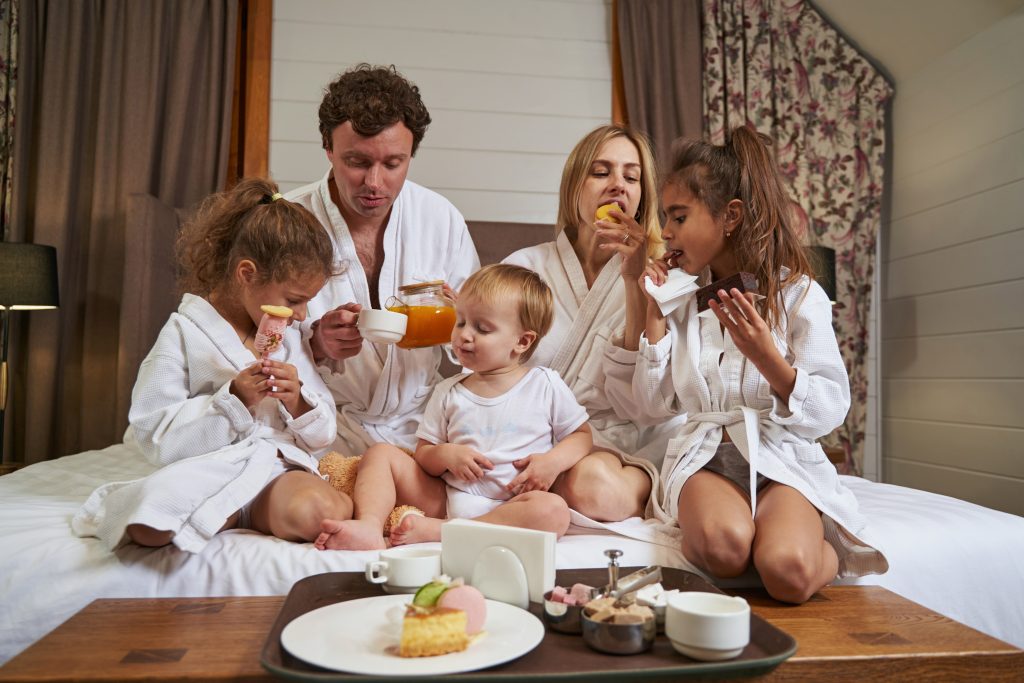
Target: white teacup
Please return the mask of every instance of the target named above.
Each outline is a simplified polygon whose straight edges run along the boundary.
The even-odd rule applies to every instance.
[[[358,315],[357,326],[362,336],[370,341],[378,343],[396,343],[402,339],[406,331],[408,318],[405,314],[383,309],[362,309]]]
[[[705,592],[683,592],[669,599],[666,613],[665,634],[678,652],[694,659],[708,661],[731,659],[739,655],[750,641],[750,607],[744,598]]]
[[[391,548],[380,552],[378,560],[368,562],[365,571],[366,581],[377,584],[382,584],[385,591],[392,593],[401,593],[414,592],[421,586],[431,581],[441,573],[441,555],[440,550],[409,548]]]

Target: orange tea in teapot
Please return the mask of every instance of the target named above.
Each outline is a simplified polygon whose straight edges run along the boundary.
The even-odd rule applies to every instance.
[[[387,303],[388,310],[404,314],[408,319],[405,335],[397,344],[398,348],[411,349],[449,343],[456,318],[454,304],[444,293],[442,280],[403,286],[399,288],[402,299]]]

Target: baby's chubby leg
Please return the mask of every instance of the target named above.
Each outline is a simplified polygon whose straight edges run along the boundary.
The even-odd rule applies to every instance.
[[[567,531],[570,521],[569,509],[564,499],[557,495],[546,491],[530,491],[518,495],[486,514],[476,518],[478,521],[530,529],[553,532],[560,537]]]
[[[349,521],[326,519],[321,523],[321,532],[315,542],[316,548],[357,550],[380,549],[386,547],[383,531],[385,521],[397,503],[420,507],[429,515],[443,518],[445,495],[444,482],[439,478],[428,475],[407,452],[388,444],[379,443],[370,447],[360,461],[354,492],[355,518]]]
[[[305,470],[291,470],[280,475],[267,485],[253,501],[251,507],[251,522],[252,528],[265,534],[292,541],[303,542],[313,541],[321,532],[320,524],[323,519],[346,519],[352,517],[353,507],[352,500],[346,495],[335,490],[328,482]]]

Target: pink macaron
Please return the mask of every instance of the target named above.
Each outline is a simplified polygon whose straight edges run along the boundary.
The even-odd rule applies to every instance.
[[[437,606],[462,610],[467,613],[467,633],[471,635],[477,633],[483,629],[486,619],[486,607],[485,598],[479,590],[469,585],[463,585],[448,589],[438,598]]]

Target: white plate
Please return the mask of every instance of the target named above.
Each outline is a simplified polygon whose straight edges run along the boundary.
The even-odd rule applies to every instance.
[[[282,646],[294,656],[306,662],[323,668],[350,673],[400,676],[439,675],[472,671],[497,665],[519,657],[535,648],[544,637],[544,627],[540,620],[529,612],[501,602],[487,600],[486,634],[463,651],[434,657],[404,658],[397,654],[404,605],[411,601],[408,595],[387,595],[341,602],[311,611],[290,622],[283,630],[281,636]]]

